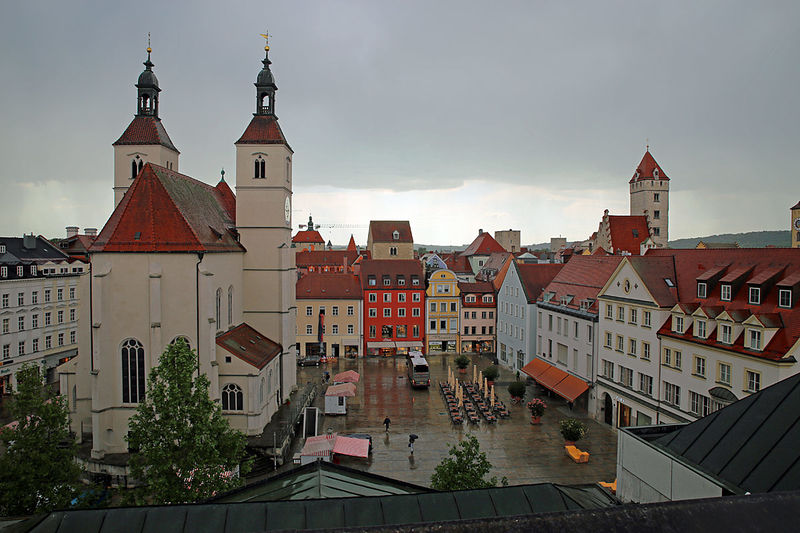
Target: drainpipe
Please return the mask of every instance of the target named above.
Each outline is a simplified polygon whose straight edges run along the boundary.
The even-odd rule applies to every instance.
[[[199,358],[200,350],[200,320],[199,297],[199,268],[204,256],[204,252],[201,251],[197,253],[198,259],[196,266],[196,326],[197,352],[197,366],[198,378],[200,374],[200,362]]]
[[[93,349],[94,332],[93,321],[93,280],[91,256],[89,254],[89,271],[90,295],[88,305],[89,303],[90,321],[89,319],[90,347],[90,370],[93,371],[95,370],[94,366]]]

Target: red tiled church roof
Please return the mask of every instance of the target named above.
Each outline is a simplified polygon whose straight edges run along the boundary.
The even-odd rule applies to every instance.
[[[242,324],[216,337],[216,344],[245,362],[259,369],[264,368],[268,363],[281,354],[282,350],[281,346],[257,331],[246,323]]]
[[[628,252],[633,255],[640,255],[641,251],[641,243],[649,237],[649,231],[647,223],[647,217],[644,215],[609,215],[608,218],[612,248],[614,253],[620,250]]]
[[[115,209],[105,226],[90,248],[90,252],[212,252],[245,251],[230,230],[234,228],[234,221],[226,209],[224,193],[216,188],[179,173],[147,162],[144,167]]]
[[[160,119],[152,116],[135,116],[127,128],[120,137],[113,145],[160,145],[179,153],[169,137]]]
[[[348,251],[353,252],[357,251],[357,247],[352,234],[351,235],[350,240],[346,249]]]
[[[276,118],[270,115],[255,115],[240,138],[235,144],[284,144],[288,145]]]
[[[236,217],[236,199],[232,191],[224,179],[221,179],[215,188],[219,191],[221,203],[228,213],[232,221],[235,223]]]
[[[507,252],[487,231],[479,234],[465,250],[458,255],[466,257],[477,255],[489,255],[493,253]]]
[[[666,174],[661,168],[650,153],[648,148],[629,183],[631,183],[645,179],[656,179],[670,181]],[[654,172],[657,168],[658,172],[657,178]]]
[[[301,299],[362,299],[362,290],[359,278],[353,274],[347,273],[320,273],[320,274],[304,276],[297,281],[296,288],[296,298]]]
[[[297,233],[292,239],[292,243],[312,243],[316,244],[318,243],[323,245],[326,243],[318,231],[314,230],[302,230]]]

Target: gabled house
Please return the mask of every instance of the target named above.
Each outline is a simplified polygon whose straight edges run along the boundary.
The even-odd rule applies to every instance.
[[[494,287],[491,282],[484,281],[480,282],[459,282],[458,286],[461,294],[461,353],[496,353],[496,336],[495,332],[497,303]]]
[[[413,236],[411,230],[409,221],[370,221],[368,236],[367,249],[370,253],[372,259],[414,259],[414,251]]]

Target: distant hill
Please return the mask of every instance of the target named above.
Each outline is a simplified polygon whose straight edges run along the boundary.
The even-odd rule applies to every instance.
[[[791,244],[791,233],[787,230],[777,230],[775,231],[760,231],[731,234],[724,234],[674,240],[669,242],[669,247],[678,249],[695,248],[699,241],[708,242],[713,242],[738,243],[741,248],[763,248],[768,246],[783,247],[789,247]]]

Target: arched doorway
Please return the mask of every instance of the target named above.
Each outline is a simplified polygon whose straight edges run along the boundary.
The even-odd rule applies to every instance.
[[[609,425],[613,425],[613,404],[611,396],[607,393],[604,393],[604,422]]]

